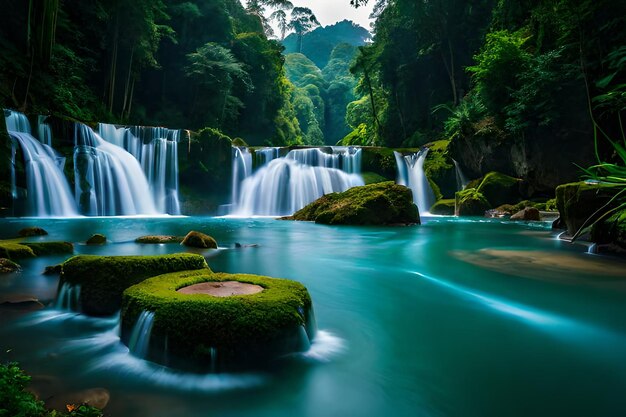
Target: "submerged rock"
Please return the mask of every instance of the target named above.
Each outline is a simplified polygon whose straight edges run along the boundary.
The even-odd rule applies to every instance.
[[[58,264],[60,265],[46,266],[43,273],[45,275],[49,275],[60,274],[62,270],[62,265]]]
[[[181,243],[186,238],[179,236],[157,235],[149,235],[147,236],[143,236],[136,239],[135,240],[136,243],[147,244],[158,244]]]
[[[200,248],[207,249],[205,248],[213,249],[217,249],[218,245],[215,239],[207,235],[200,232],[194,231],[190,231],[184,238],[181,244],[188,247]]]
[[[0,257],[11,259],[17,259],[30,258],[38,256],[54,255],[59,254],[71,254],[74,250],[73,244],[66,242],[27,242],[23,243],[18,240],[12,240],[8,241],[0,241]]]
[[[153,256],[114,256],[108,257],[102,256],[82,255],[71,258],[62,264],[61,284],[80,285],[80,310],[85,314],[95,316],[107,316],[116,313],[121,308],[122,294],[125,289],[148,278],[172,272],[208,269],[205,259],[201,255],[191,254],[177,254],[173,255]]]
[[[458,216],[484,216],[485,212],[490,209],[490,205],[486,198],[481,193],[475,189],[468,189],[456,193],[456,210],[455,214]]]
[[[55,395],[45,401],[47,408],[48,408],[58,411],[67,412],[67,405],[71,405],[75,406],[86,405],[100,409],[104,409],[107,405],[110,399],[109,391],[103,388],[94,388],[85,390]]]
[[[29,227],[21,229],[18,233],[19,237],[24,237],[43,236],[48,235],[48,232],[42,228],[38,227]]]
[[[93,234],[86,242],[86,244],[91,245],[100,245],[105,244],[107,240],[106,236],[105,236],[101,234]]]
[[[170,366],[193,370],[197,372],[258,368],[284,355],[308,349],[316,331],[310,295],[303,285],[295,281],[250,275],[216,274],[206,270],[179,272],[148,279],[126,290],[124,294],[121,315],[121,340],[130,345],[132,331],[143,316],[142,325],[150,312],[151,331],[147,335],[148,346],[137,354],[156,362],[166,362]],[[167,345],[167,358],[162,357]]]
[[[0,274],[3,274],[16,272],[20,270],[21,269],[20,265],[8,259],[4,258],[0,258]]]
[[[443,199],[436,202],[430,209],[430,213],[434,215],[449,215],[451,216],[455,214],[455,199]]]
[[[386,182],[351,188],[343,193],[333,193],[324,196],[300,210],[292,216],[283,218],[287,220],[312,221],[323,224],[346,225],[382,225],[405,224],[420,224],[420,218],[417,208],[413,202],[412,192],[409,188],[390,182]]]
[[[31,248],[25,245],[20,243],[19,240],[2,240],[0,243],[0,257],[7,258],[12,260],[16,259],[31,258],[36,256],[36,255]]]
[[[522,210],[511,216],[511,220],[534,221],[541,221],[541,215],[539,210],[533,207],[527,207]]]

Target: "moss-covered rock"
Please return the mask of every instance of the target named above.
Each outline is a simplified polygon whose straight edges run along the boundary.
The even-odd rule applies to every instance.
[[[377,183],[386,182],[390,180],[376,173],[372,172],[365,172],[361,174],[361,175],[364,181],[365,185],[375,184]]]
[[[0,257],[5,258],[11,259],[11,260],[36,257],[36,255],[33,250],[29,247],[21,243],[19,239],[14,240],[0,240]]]
[[[74,244],[67,242],[27,242],[22,245],[29,247],[34,252],[36,256],[42,256],[64,254],[72,254],[74,251]]]
[[[342,193],[333,193],[324,196],[300,210],[286,220],[312,221],[323,224],[344,225],[379,225],[402,224],[419,224],[420,220],[417,208],[414,204],[411,190],[406,187],[398,185],[392,182],[381,183],[352,188]]]
[[[561,185],[556,188],[556,204],[562,220],[566,227],[569,234],[572,235],[576,233],[590,217],[600,209],[609,203],[623,187],[611,184],[580,182]],[[618,206],[621,202],[626,201],[626,195],[625,198],[614,201],[607,209]]]
[[[101,234],[93,234],[86,242],[86,244],[91,245],[101,245],[105,244],[107,240],[106,236],[105,236]]]
[[[481,193],[475,189],[467,189],[456,193],[456,210],[455,214],[458,216],[484,216],[485,211],[489,210],[490,205],[486,198]]]
[[[80,285],[81,289],[80,301],[82,312],[88,315],[99,316],[111,315],[120,309],[121,305],[122,294],[125,289],[148,278],[171,272],[204,269],[208,269],[205,259],[201,255],[189,254],[174,254],[176,255],[152,256],[134,256],[110,257],[83,255],[73,257],[62,264],[62,268],[60,284],[67,283],[74,286]]]
[[[184,241],[184,237],[180,236],[174,236],[152,235],[147,236],[143,236],[136,239],[135,240],[136,243],[147,244],[159,244],[180,243]]]
[[[134,326],[143,311],[154,313],[148,358],[158,362],[163,362],[163,353],[167,345],[168,365],[189,366],[196,371],[210,370],[211,366],[220,370],[260,365],[281,355],[308,349],[308,341],[314,337],[315,326],[312,316],[311,300],[307,290],[302,284],[293,281],[249,275],[214,274],[207,270],[173,273],[149,279],[124,291],[121,319],[122,340],[128,343]],[[217,297],[206,294],[184,294],[176,290],[200,283],[234,281],[261,286],[264,290],[255,294],[225,297]]]
[[[455,215],[455,199],[443,199],[436,202],[430,209],[430,213],[436,215]]]
[[[440,140],[425,145],[429,150],[426,158],[424,162],[424,171],[431,184],[431,187],[436,195],[437,199],[445,198],[449,199],[454,197],[454,195],[458,190],[456,175],[456,171],[453,160],[449,156],[448,148],[450,140]]]
[[[522,198],[520,188],[522,180],[499,173],[495,172],[489,172],[483,179],[477,190],[485,197],[492,207],[497,207],[505,204],[518,203]]]
[[[622,250],[626,251],[626,209],[617,212],[606,220],[598,223],[592,228],[592,240],[602,245],[615,245]]]
[[[195,231],[191,231],[186,235],[182,241],[182,245],[190,247],[205,249],[217,249],[218,245],[215,239],[207,235],[200,232]]]
[[[19,271],[21,269],[20,265],[8,259],[4,258],[0,258],[0,274],[10,273]]]
[[[18,233],[19,237],[24,237],[43,236],[48,235],[48,232],[42,228],[38,227],[29,227],[21,229]]]

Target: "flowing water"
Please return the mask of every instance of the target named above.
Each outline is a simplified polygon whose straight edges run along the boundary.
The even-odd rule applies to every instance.
[[[424,164],[429,150],[427,148],[417,153],[407,155],[403,155],[398,152],[394,152],[398,171],[398,178],[397,183],[412,189],[414,202],[418,207],[420,215],[429,213],[431,207],[436,201],[434,193],[426,175],[424,171]]]
[[[587,253],[585,247],[559,241],[546,223],[529,224],[477,219],[425,218],[422,227],[334,227],[261,219],[199,218],[103,218],[2,220],[1,237],[12,237],[24,226],[39,225],[51,232],[48,238],[80,242],[94,232],[105,233],[112,243],[96,247],[77,244],[76,253],[121,255],[169,253],[184,250],[179,245],[138,245],[132,240],[147,233],[181,235],[193,229],[211,233],[221,245],[219,250],[201,251],[215,271],[253,273],[298,280],[308,287],[314,304],[319,331],[310,349],[278,365],[272,373],[186,375],[136,358],[119,340],[118,317],[96,319],[49,307],[9,322],[4,309],[0,317],[0,361],[19,360],[30,373],[59,379],[58,385],[70,391],[102,386],[112,393],[106,415],[143,417],[196,416],[354,416],[375,417],[452,416],[456,417],[521,416],[618,416],[626,414],[626,301],[626,262]],[[22,273],[0,276],[0,296],[19,293],[53,301],[58,279],[40,274],[44,267],[62,261],[58,257],[24,260]]]

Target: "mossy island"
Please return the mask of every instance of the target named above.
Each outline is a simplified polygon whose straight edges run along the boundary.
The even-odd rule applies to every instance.
[[[176,272],[148,279],[126,290],[123,295],[121,318],[122,340],[133,350],[137,343],[132,334],[142,315],[151,314],[152,324],[148,349],[140,353],[150,360],[170,366],[201,372],[261,368],[284,355],[306,350],[315,335],[315,321],[313,316],[311,299],[307,290],[303,285],[294,281],[251,275],[213,273],[208,269],[193,271]]]
[[[420,219],[418,210],[413,201],[412,191],[408,188],[391,182],[382,182],[353,188],[341,193],[334,193],[326,195],[298,211],[292,216],[282,218],[285,220],[312,221],[316,223],[332,225],[401,225],[420,224]]]

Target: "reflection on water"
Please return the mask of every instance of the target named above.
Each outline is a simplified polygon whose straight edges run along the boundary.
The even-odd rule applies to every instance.
[[[2,220],[1,237],[12,237],[24,226],[43,226],[51,235],[43,239],[83,242],[93,233],[104,233],[111,243],[103,246],[76,245],[76,252],[107,255],[150,255],[187,251],[179,245],[135,245],[134,238],[149,234],[182,235],[193,229],[213,235],[222,249],[201,251],[214,271],[252,273],[298,280],[308,287],[313,299],[320,332],[308,352],[285,359],[270,373],[201,375],[178,372],[133,357],[119,340],[118,318],[93,319],[73,312],[48,309],[28,314],[0,328],[0,361],[19,360],[31,374],[61,378],[64,390],[104,387],[112,393],[107,413],[114,416],[314,416],[557,416],[621,415],[626,408],[626,361],[626,311],[623,262],[585,254],[585,248],[556,240],[546,224],[512,224],[497,220],[481,221],[431,218],[422,226],[401,228],[335,227],[261,219],[161,218],[22,220]],[[40,275],[44,268],[64,260],[60,257],[25,260],[22,273],[0,276],[0,297],[20,293],[51,302],[58,286],[58,277]]]

